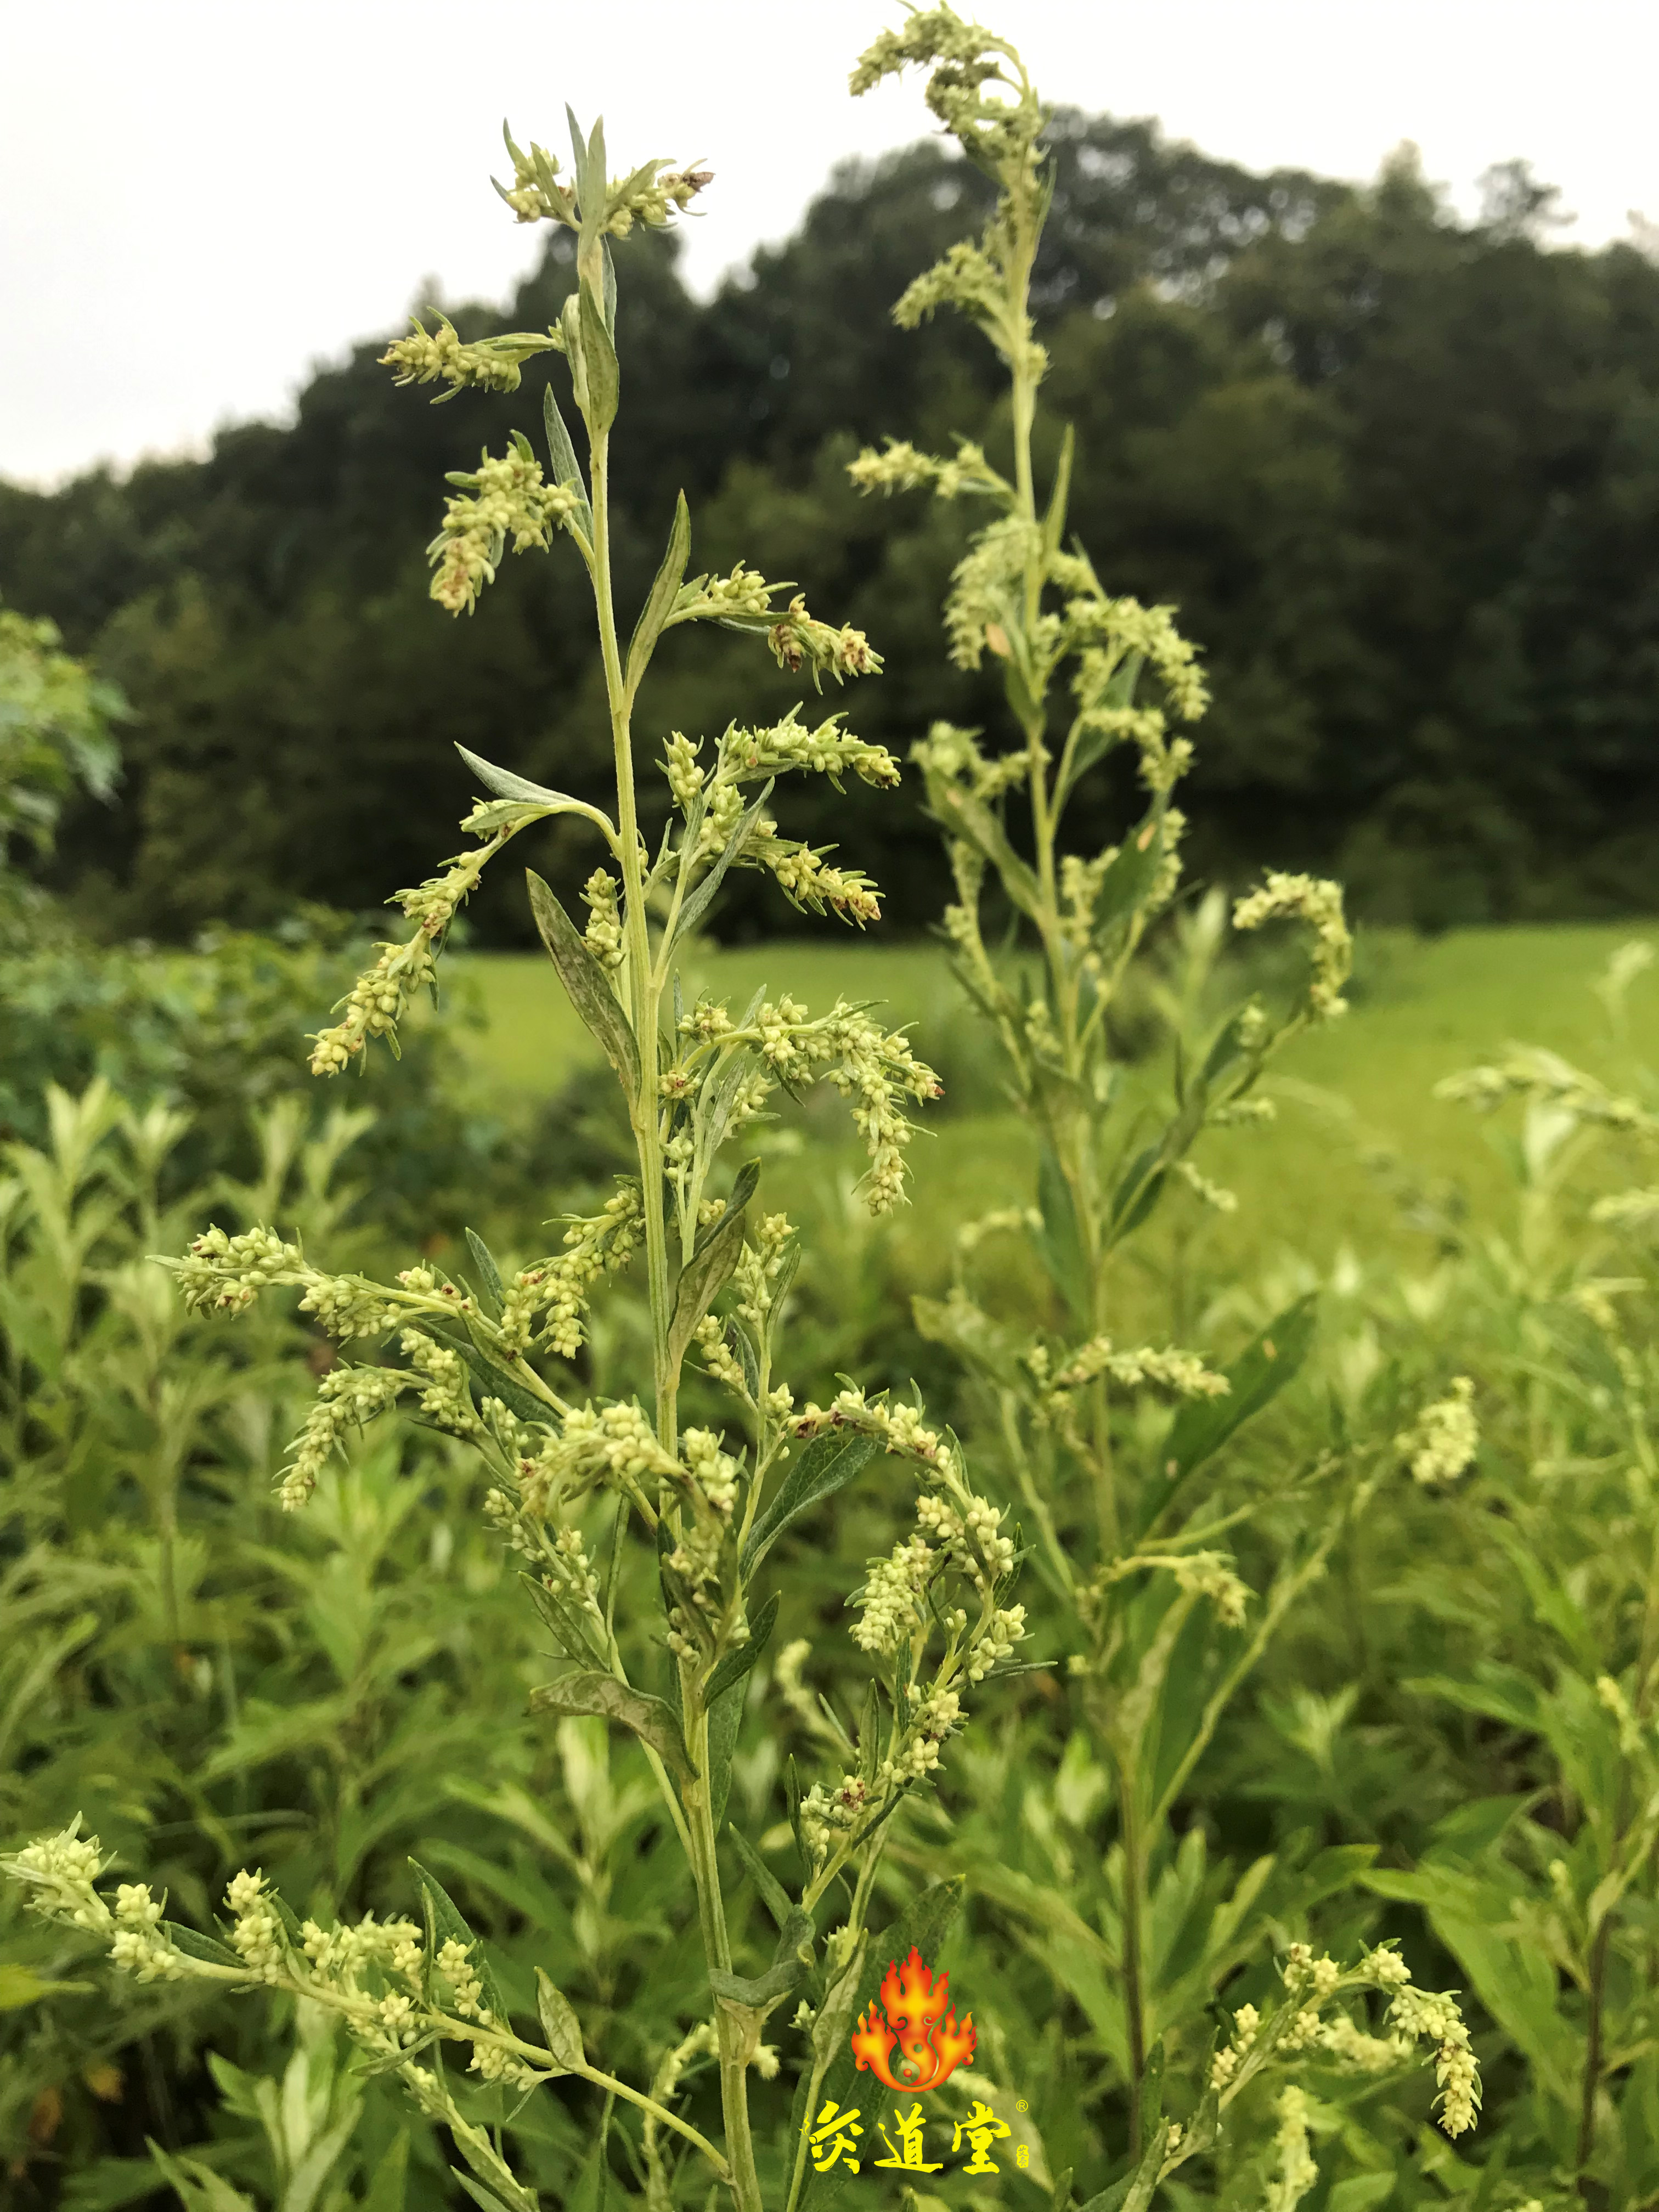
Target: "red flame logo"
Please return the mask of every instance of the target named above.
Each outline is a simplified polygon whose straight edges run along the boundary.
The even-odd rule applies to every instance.
[[[905,2093],[928,2091],[942,2084],[976,2049],[976,2038],[970,2014],[958,2026],[953,2011],[947,2012],[948,1974],[933,1978],[914,1945],[902,1967],[892,1960],[878,1990],[884,2011],[872,2003],[862,2016],[850,2039],[858,2069],[871,2071],[890,2088]]]

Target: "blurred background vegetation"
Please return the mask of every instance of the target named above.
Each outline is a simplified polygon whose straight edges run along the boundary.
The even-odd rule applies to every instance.
[[[1079,428],[1073,523],[1114,588],[1175,603],[1206,653],[1215,694],[1192,796],[1197,871],[1225,878],[1270,864],[1337,872],[1362,916],[1421,927],[1646,909],[1659,856],[1659,268],[1630,244],[1584,254],[1558,242],[1552,192],[1516,162],[1489,174],[1481,222],[1455,222],[1404,154],[1367,190],[1289,172],[1259,176],[1162,140],[1155,125],[1061,112],[1054,129],[1060,185],[1040,277],[1053,412]],[[0,599],[56,622],[131,701],[124,805],[78,808],[61,840],[58,878],[99,929],[177,939],[207,923],[265,927],[301,898],[337,905],[416,879],[450,843],[471,791],[451,740],[581,795],[607,771],[598,669],[567,595],[584,588],[574,567],[507,572],[473,621],[454,629],[432,618],[421,549],[439,518],[442,473],[540,414],[540,365],[509,407],[466,396],[428,411],[374,366],[380,340],[313,377],[289,428],[251,422],[221,433],[210,458],[91,472],[49,494],[0,485]],[[866,629],[893,672],[857,701],[860,729],[901,752],[934,715],[989,720],[990,694],[941,665],[935,614],[968,516],[860,502],[842,474],[855,443],[890,434],[945,447],[958,428],[999,449],[993,365],[948,319],[912,337],[887,320],[902,286],[975,222],[985,181],[931,143],[838,171],[790,240],[759,252],[705,303],[683,287],[672,241],[644,235],[625,244],[626,355],[659,366],[629,380],[619,551],[625,586],[649,581],[678,482],[704,505],[699,566],[745,554]],[[714,636],[683,651],[643,701],[643,725],[702,731],[714,705],[770,719],[791,692]],[[867,807],[854,839],[902,927],[928,923],[941,906],[940,862],[910,799]],[[571,282],[562,233],[506,312],[454,308],[465,335],[548,324]],[[522,941],[518,903],[501,885],[474,910],[485,941]],[[763,927],[751,893],[734,926]]]

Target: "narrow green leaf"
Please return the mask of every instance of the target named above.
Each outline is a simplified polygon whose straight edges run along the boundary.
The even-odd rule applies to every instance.
[[[703,1695],[709,1706],[726,1691],[744,1680],[763,1655],[775,1627],[780,1604],[780,1595],[775,1592],[767,1599],[752,1620],[749,1642],[726,1653],[718,1663],[705,1686]]]
[[[708,1786],[712,1820],[716,1832],[724,1822],[730,1793],[732,1765],[744,1705],[745,1684],[741,1680],[732,1684],[708,1706]]]
[[[1121,848],[1102,877],[1092,909],[1092,931],[1097,937],[1142,906],[1163,862],[1164,841],[1161,805],[1151,811]]]
[[[247,1961],[239,1954],[223,1942],[204,1936],[184,1924],[164,1920],[160,1924],[160,1934],[185,1955],[203,1963],[247,1971]]]
[[[1244,1423],[1265,1407],[1298,1372],[1311,1346],[1317,1327],[1317,1296],[1311,1292],[1279,1313],[1225,1371],[1231,1386],[1226,1396],[1185,1402],[1171,1428],[1165,1451],[1164,1471],[1172,1480],[1183,1478],[1212,1456]]]
[[[591,174],[587,138],[581,130],[572,109],[567,102],[566,113],[572,149],[574,179],[582,214],[585,218],[596,219],[600,210],[593,210],[591,216],[589,207]],[[598,190],[603,194],[605,179],[600,178]]]
[[[1038,1202],[1042,1224],[1035,1238],[1047,1272],[1077,1322],[1085,1323],[1089,1307],[1088,1272],[1084,1243],[1070,1188],[1053,1144],[1044,1141],[1039,1158]]]
[[[601,1046],[627,1092],[631,1112],[638,1103],[641,1082],[639,1049],[629,1021],[611,989],[607,976],[550,889],[533,871],[526,871],[531,901],[538,933],[576,1012]]]
[[[627,657],[626,684],[630,694],[638,685],[678,594],[690,556],[690,520],[684,490],[680,491],[665,555],[632,635]]]
[[[768,2009],[801,1984],[811,1970],[814,1927],[811,1917],[797,1906],[787,1912],[773,1962],[764,1975],[745,1978],[714,1968],[708,1971],[709,1985],[715,1997],[757,2010]]]
[[[580,287],[579,327],[586,393],[586,412],[590,430],[597,436],[609,430],[616,417],[619,398],[620,378],[617,352],[601,307],[586,281]]]
[[[561,486],[574,483],[582,493],[584,509],[587,507],[586,486],[574,447],[550,383],[544,390],[544,425],[555,482]]]
[[[508,2021],[508,2011],[486,1950],[438,1878],[411,1856],[409,1863],[422,1890],[429,1948],[434,1960],[444,1943],[451,1939],[470,1948],[471,1964],[481,1984],[483,1999],[494,2023],[505,2027]]]
[[[1084,734],[1073,748],[1056,793],[1055,807],[1060,807],[1082,776],[1121,739],[1106,731],[1092,729]],[[1138,653],[1130,655],[1111,678],[1103,702],[1110,707],[1122,707],[1132,703],[1145,657]]]
[[[673,942],[678,945],[690,934],[707,909],[727,870],[740,855],[772,790],[774,783],[769,781],[760,794],[738,821],[720,856],[699,884],[683,902],[676,926]]]
[[[536,783],[492,764],[459,744],[454,749],[486,788],[498,797],[527,805],[539,806],[550,813],[567,812],[585,807],[585,802]]]
[[[1039,918],[1042,903],[1041,888],[1035,872],[1019,857],[991,807],[960,787],[935,778],[929,787],[930,805],[945,828],[978,848],[995,867],[1009,898],[1032,920]]]
[[[773,1498],[757,1517],[743,1554],[743,1572],[750,1574],[778,1537],[796,1519],[852,1481],[880,1449],[873,1437],[839,1430],[813,1439],[793,1464]]]
[[[667,1337],[667,1352],[672,1372],[678,1367],[700,1322],[737,1266],[744,1242],[744,1210],[759,1179],[759,1163],[749,1162],[740,1170],[724,1213],[701,1241],[680,1275]]]
[[[470,1336],[437,1322],[423,1321],[417,1323],[424,1334],[458,1354],[465,1361],[483,1395],[499,1398],[518,1420],[550,1427],[554,1410],[483,1352]]]
[[[48,1995],[83,1993],[100,1985],[86,1981],[43,1978],[30,1967],[12,1962],[0,1962],[0,2013],[21,2008]]]
[[[1050,499],[1043,520],[1043,543],[1045,556],[1051,557],[1060,550],[1065,530],[1075,449],[1074,426],[1066,424]]]
[[[1146,1146],[1131,1163],[1112,1194],[1109,1208],[1113,1243],[1130,1234],[1145,1222],[1163,1194],[1168,1174],[1164,1145],[1161,1142]]]
[[[569,1674],[533,1691],[530,1699],[530,1711],[566,1717],[600,1716],[626,1728],[653,1749],[681,1780],[692,1779],[693,1772],[678,1723],[665,1701],[635,1689],[599,1669]]]
[[[509,2207],[501,2197],[459,2169],[451,2166],[452,2175],[471,2198],[481,2212],[514,2212],[514,2208]]]
[[[504,1291],[498,1267],[486,1243],[470,1226],[465,1231],[468,1245],[479,1273],[479,1293],[481,1301],[491,1320],[499,1320],[502,1307]]]
[[[784,1887],[770,1872],[755,1848],[738,1829],[728,1823],[726,1831],[738,1856],[779,1930],[786,1929],[794,1907]]]
[[[726,1654],[708,1680],[702,1698],[708,1706],[708,1802],[717,1828],[726,1816],[726,1802],[732,1793],[732,1755],[737,1748],[737,1733],[744,1723],[744,1705],[750,1671],[768,1644],[779,1618],[779,1596],[775,1590],[754,1617],[748,1643]]]
[[[603,307],[606,327],[614,343],[617,294],[617,287],[614,262],[608,239],[601,244]]]
[[[375,2161],[374,2172],[362,2203],[362,2212],[404,2212],[406,2195],[410,2136],[407,2129],[401,2130]]]
[[[145,2139],[156,2168],[174,2191],[185,2212],[255,2212],[254,2201],[202,2161],[184,2155],[167,2153],[151,2138]]]
[[[537,1968],[538,2002],[541,2022],[548,2048],[558,2068],[566,2073],[574,2072],[585,2065],[585,2052],[579,2021],[571,2004],[542,1969]]]

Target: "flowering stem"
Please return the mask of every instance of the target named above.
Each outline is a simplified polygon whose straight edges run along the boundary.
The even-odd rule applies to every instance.
[[[708,1718],[691,1684],[690,1668],[683,1668],[681,1680],[686,1702],[687,1738],[698,1770],[696,1778],[684,1785],[684,1797],[690,1834],[690,1853],[706,1959],[710,1968],[729,1974],[732,1959],[720,1885],[711,1798]],[[722,2103],[732,2190],[738,2212],[763,2212],[747,2103],[748,2040],[741,2022],[717,2001],[716,2019]]]
[[[608,431],[593,434],[591,450],[592,508],[594,520],[593,583],[612,731],[630,1010],[640,1061],[640,1093],[629,1102],[640,1162],[653,1347],[657,1433],[665,1452],[677,1449],[677,1376],[671,1372],[667,1341],[670,1312],[667,1227],[662,1200],[663,1180],[658,1086],[657,1014],[661,982],[653,971],[646,914],[631,747],[630,711],[617,632],[610,563]]]
[[[1602,2037],[1607,1963],[1613,1916],[1611,1908],[1604,1914],[1593,1942],[1589,1962],[1587,2039],[1575,2160],[1576,2185],[1581,2197],[1590,2195],[1588,2171],[1594,2142],[1595,2111],[1602,2065]]]
[[[1130,2155],[1138,2160],[1142,2148],[1143,2113],[1143,2080],[1146,2066],[1144,1923],[1146,1863],[1135,1773],[1139,1760],[1120,1756],[1117,1760],[1120,1807],[1120,1839],[1122,1859],[1122,1953],[1130,2116]]]

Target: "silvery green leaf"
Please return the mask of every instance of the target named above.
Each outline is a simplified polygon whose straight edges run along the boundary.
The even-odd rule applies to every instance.
[[[679,1727],[670,1707],[663,1700],[637,1690],[597,1669],[570,1674],[533,1691],[529,1702],[532,1711],[573,1717],[600,1716],[627,1728],[658,1753],[665,1765],[682,1780],[690,1779],[694,1772]]]
[[[471,1228],[468,1227],[464,1233],[480,1276],[479,1292],[481,1301],[492,1321],[500,1318],[504,1294],[502,1284],[498,1267],[488,1247]]]
[[[775,1626],[780,1605],[780,1595],[775,1592],[769,1596],[752,1620],[749,1642],[726,1653],[718,1663],[703,1690],[704,1699],[711,1705],[726,1690],[744,1680],[764,1651]]]
[[[422,1889],[430,1960],[434,1960],[444,1942],[452,1939],[470,1949],[471,1966],[479,1980],[484,2002],[495,2024],[505,2028],[508,2020],[507,2008],[484,1948],[442,1885],[425,1867],[411,1856],[408,1862]]]
[[[841,1429],[813,1439],[790,1468],[783,1483],[756,1522],[744,1552],[744,1571],[750,1572],[776,1539],[793,1521],[854,1480],[880,1449],[875,1438]]]
[[[455,1352],[465,1361],[484,1395],[497,1397],[517,1419],[527,1423],[550,1426],[553,1409],[501,1367],[467,1334],[423,1317],[416,1324],[423,1333]]]
[[[201,1962],[247,1971],[247,1961],[230,1947],[215,1939],[205,1936],[186,1925],[165,1920],[160,1924],[159,1934],[184,1955]]]
[[[455,750],[483,785],[500,798],[553,811],[571,809],[585,804],[569,796],[541,786],[488,762],[459,744]]]
[[[749,1161],[739,1171],[724,1213],[702,1239],[681,1273],[668,1333],[667,1349],[671,1369],[678,1367],[697,1328],[737,1265],[743,1244],[744,1210],[759,1180],[759,1164]]]
[[[631,1109],[639,1098],[641,1078],[640,1056],[633,1030],[601,967],[550,889],[534,872],[526,871],[531,901],[538,932],[576,1012],[601,1046],[626,1091]]]
[[[580,337],[585,374],[586,415],[591,431],[598,436],[609,429],[617,416],[620,384],[619,367],[614,343],[590,286],[585,282],[580,285],[578,312]]]
[[[627,656],[626,683],[630,692],[637,686],[673,605],[689,558],[690,542],[690,522],[684,490],[678,494],[675,515],[664,557],[635,629]]]
[[[794,1908],[785,1889],[765,1865],[756,1849],[738,1830],[728,1824],[727,1832],[736,1851],[780,1930],[786,1929]]]
[[[690,935],[707,909],[726,871],[739,855],[774,787],[769,781],[751,806],[745,811],[734,829],[722,853],[700,884],[682,905],[675,932],[676,944]]]
[[[583,493],[584,512],[587,512],[586,495],[581,470],[572,441],[550,384],[544,388],[544,425],[555,482],[560,485],[573,483]],[[591,513],[588,517],[591,533]]]
[[[585,2066],[585,2051],[578,2018],[568,2000],[542,1969],[537,1968],[538,2002],[541,2022],[548,2048],[556,2064],[566,2073],[575,2071]]]

